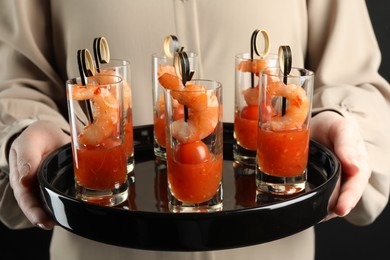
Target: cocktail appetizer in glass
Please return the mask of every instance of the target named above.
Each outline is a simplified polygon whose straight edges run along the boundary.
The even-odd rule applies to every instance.
[[[121,77],[123,82],[122,84],[123,92],[123,109],[125,121],[125,147],[127,158],[127,170],[131,178],[133,180],[135,175],[131,174],[134,169],[134,150],[133,131],[132,108],[131,74],[130,66],[130,62],[126,60],[120,59],[111,59],[110,54],[108,43],[105,37],[99,37],[94,39],[94,45],[93,43],[96,70],[96,74],[105,75],[116,75]]]
[[[95,75],[95,77],[93,72],[88,78],[81,72],[81,77],[68,80],[66,84],[67,91],[68,111],[71,130],[71,139],[76,189],[76,197],[82,200],[102,205],[110,206],[119,204],[125,201],[128,196],[128,191],[127,172],[126,168],[127,162],[125,148],[123,117],[123,103],[122,78],[112,75]],[[83,50],[78,54],[84,62],[79,61],[79,64],[92,64],[91,59],[86,59],[90,62],[85,62],[86,57],[90,57],[87,51]]]
[[[164,88],[158,79],[165,73],[176,75],[174,64],[174,56],[178,51],[182,49],[176,36],[170,35],[165,38],[163,48],[165,52],[152,54],[153,78],[153,109],[154,131],[154,152],[156,157],[165,160],[166,158],[166,134],[164,94]],[[197,71],[198,61],[198,56],[196,53],[188,52],[187,53],[190,69],[192,71]],[[179,119],[184,117],[184,112],[183,105],[177,103],[175,106],[175,117]]]
[[[292,68],[285,74],[282,68],[268,68],[261,73],[260,81],[259,110],[259,118],[257,140],[257,187],[260,191],[278,194],[291,194],[303,191],[306,185],[310,135],[309,130],[309,125],[311,117],[312,91],[313,93],[314,76],[313,72],[300,68]]]
[[[277,67],[278,63],[277,55],[273,54],[268,54],[269,50],[269,41],[267,32],[263,30],[255,30],[252,36],[251,43],[251,53],[242,53],[235,56],[235,104],[234,127],[234,136],[233,153],[234,161],[249,167],[253,166],[252,171],[246,171],[250,174],[255,174],[256,156],[257,133],[258,113],[258,92],[259,94],[258,81],[259,73],[267,67]],[[264,51],[260,53],[257,49],[256,44],[257,33],[262,33],[265,43]],[[253,56],[257,53],[258,57]]]
[[[189,74],[183,73],[182,79],[174,73],[167,72],[158,77],[161,84],[165,89],[165,107],[167,131],[166,147],[167,155],[167,169],[169,193],[169,207],[172,212],[193,212],[214,211],[222,209],[222,169],[223,159],[222,148],[223,142],[222,119],[222,88],[219,82],[208,80],[194,80],[190,81],[182,80]],[[181,118],[174,117],[179,103],[183,108],[185,115]]]

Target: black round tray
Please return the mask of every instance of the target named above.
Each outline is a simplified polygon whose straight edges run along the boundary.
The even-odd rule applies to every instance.
[[[134,183],[129,186],[129,198],[127,202],[115,207],[104,207],[75,199],[73,190],[74,186],[72,156],[71,148],[69,144],[55,151],[46,158],[41,166],[38,177],[43,201],[49,211],[60,226],[78,235],[97,241],[118,246],[150,250],[191,251],[217,250],[240,247],[263,243],[282,238],[301,231],[319,222],[327,215],[329,207],[333,204],[332,199],[340,173],[340,163],[332,153],[320,144],[311,140],[308,171],[309,188],[303,194],[287,197],[279,197],[256,193],[254,175],[245,175],[247,168],[234,164],[232,160],[233,124],[225,122],[224,127],[223,210],[219,212],[201,213],[170,213],[167,204],[167,191],[166,168],[164,162],[156,160],[153,151],[153,125],[134,127],[135,155]]]

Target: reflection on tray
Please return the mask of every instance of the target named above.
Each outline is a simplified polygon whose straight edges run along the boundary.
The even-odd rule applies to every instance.
[[[161,160],[156,158],[155,163],[155,169],[154,186],[156,203],[156,207],[158,211],[163,212],[169,212],[168,201],[168,189],[167,174],[167,170],[166,161]]]
[[[256,182],[254,173],[254,169],[242,165],[238,163],[233,162],[234,175],[235,185],[235,196],[236,208],[245,208],[252,207],[256,206]]]
[[[310,173],[317,174],[308,179],[313,183],[308,182],[308,185],[304,193],[280,196],[264,193],[259,193],[256,189],[255,169],[235,162],[224,161],[224,176],[223,180],[224,194],[224,210],[231,210],[251,208],[264,206],[293,199],[309,192],[316,186],[326,182],[327,180],[326,176],[319,174],[312,169]],[[127,201],[113,208],[137,211],[137,210],[146,211],[152,211],[169,213],[168,196],[167,169],[166,161],[156,158],[142,165],[143,169],[146,164],[153,167],[153,172],[137,171],[137,166],[133,176],[132,181],[129,186],[129,196]],[[71,197],[75,197],[74,190],[75,189],[71,188],[64,192]],[[152,192],[149,191],[153,188]]]

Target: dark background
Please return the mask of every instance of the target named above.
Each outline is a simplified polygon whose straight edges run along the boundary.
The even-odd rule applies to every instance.
[[[354,226],[342,219],[334,219],[330,221],[316,225],[316,260],[359,259],[378,259],[389,250],[390,244],[389,240],[387,236],[390,232],[390,206],[388,206],[380,217],[371,225],[364,227],[360,227]],[[33,229],[10,231],[0,223],[0,259],[35,259],[42,260],[49,259],[48,249],[51,236],[51,232],[40,230],[35,228]],[[383,56],[380,72],[389,82],[390,80],[390,5],[390,1],[384,0],[366,0],[372,21]]]
[[[378,42],[382,52],[382,62],[379,71],[383,77],[390,81],[390,1],[384,0],[385,1],[379,0],[366,0],[370,15],[374,28]],[[358,28],[355,29],[358,30]]]

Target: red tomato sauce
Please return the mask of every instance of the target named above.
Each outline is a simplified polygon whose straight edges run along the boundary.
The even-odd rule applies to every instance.
[[[239,145],[248,150],[256,151],[257,143],[257,137],[258,115],[258,106],[244,106],[240,113],[235,115],[234,128],[236,139]]]
[[[307,166],[309,150],[309,130],[305,129],[297,131],[289,131],[275,132],[263,129],[259,129],[258,134],[258,141],[257,156],[258,164],[261,170],[269,175],[285,177],[290,177],[297,176],[303,173]]]
[[[166,115],[162,114],[159,116],[155,115],[154,118],[154,135],[156,139],[156,141],[160,146],[165,147],[166,145],[166,131],[165,116]]]
[[[76,179],[79,185],[90,189],[101,190],[114,189],[115,185],[124,183],[127,177],[127,170],[125,150],[124,145],[119,145],[108,148],[99,148],[77,149],[77,159],[78,163],[74,162],[74,168]]]
[[[202,141],[196,141],[196,142],[184,144],[184,148],[177,148],[172,155],[172,151],[170,151],[167,157],[168,161],[168,179],[173,195],[180,201],[188,203],[201,203],[209,200],[217,193],[222,177],[222,166],[223,160],[222,153],[215,158],[207,152],[204,151],[199,143],[201,143],[207,148]],[[193,147],[197,145],[201,147]]]

